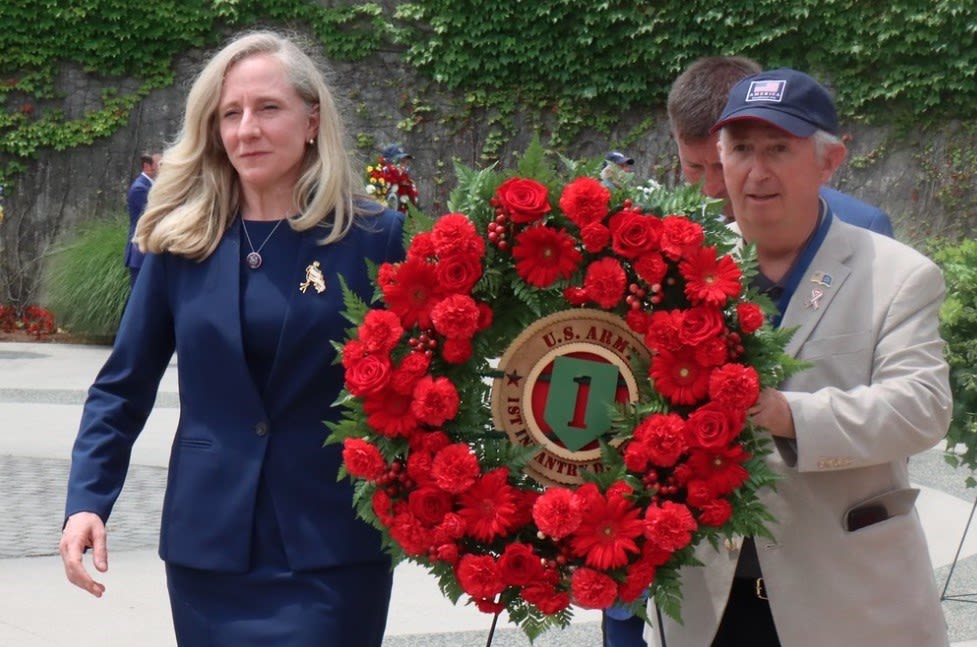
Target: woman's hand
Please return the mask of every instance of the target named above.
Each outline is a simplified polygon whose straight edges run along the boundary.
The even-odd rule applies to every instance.
[[[92,579],[83,563],[83,556],[86,549],[91,548],[93,552],[93,564],[98,571],[105,573],[108,569],[108,562],[105,525],[99,516],[91,512],[79,512],[70,516],[65,524],[59,546],[67,578],[72,583],[97,597],[101,597],[105,589],[103,584]]]

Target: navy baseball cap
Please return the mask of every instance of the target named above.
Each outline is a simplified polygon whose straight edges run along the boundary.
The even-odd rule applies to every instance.
[[[798,137],[810,137],[819,129],[837,136],[839,131],[838,116],[833,101],[826,89],[810,76],[802,72],[787,68],[779,68],[746,77],[733,87],[721,116],[709,131],[714,133],[727,124],[745,120],[756,120],[764,122]]]
[[[413,159],[413,156],[409,154],[399,145],[389,145],[382,150],[383,157],[394,162],[397,162],[403,159]]]
[[[611,151],[606,155],[605,160],[619,165],[632,165],[635,163],[634,159],[627,156],[623,153],[618,151]]]

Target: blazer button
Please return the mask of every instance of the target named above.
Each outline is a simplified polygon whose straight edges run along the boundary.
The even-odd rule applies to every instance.
[[[267,435],[269,431],[269,426],[267,422],[261,421],[255,425],[255,432],[257,436],[262,437]]]

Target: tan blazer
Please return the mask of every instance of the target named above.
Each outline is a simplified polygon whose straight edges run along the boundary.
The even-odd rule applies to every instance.
[[[794,294],[783,317],[782,327],[798,327],[787,352],[815,364],[781,385],[792,410],[797,441],[778,441],[767,463],[782,476],[775,491],[764,491],[760,498],[777,520],[771,527],[776,542],[757,537],[756,545],[778,634],[784,647],[824,647],[830,645],[858,647],[943,647],[949,642],[924,534],[909,489],[907,458],[936,444],[946,433],[951,415],[951,398],[937,313],[945,293],[940,269],[916,251],[888,238],[834,219],[823,243]],[[709,647],[719,625],[739,551],[714,549],[707,543],[696,550],[705,567],[682,569],[684,626],[664,618],[665,647]],[[846,530],[846,512],[880,494],[892,517],[853,531]],[[644,633],[650,645],[661,645],[657,623]]]

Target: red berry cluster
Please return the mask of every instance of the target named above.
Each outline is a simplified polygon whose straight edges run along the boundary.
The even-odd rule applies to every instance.
[[[398,498],[402,495],[413,490],[416,485],[413,480],[408,474],[401,461],[395,460],[389,466],[385,473],[376,481],[379,487],[383,489],[392,499]]]
[[[412,351],[423,352],[426,356],[431,357],[435,348],[437,347],[437,341],[432,330],[424,330],[416,337],[412,337],[408,339],[408,344]]]
[[[509,220],[503,208],[497,199],[492,198],[489,204],[495,208],[496,216],[494,220],[489,222],[487,229],[487,238],[489,242],[503,252],[508,250],[510,245],[508,239]]]

